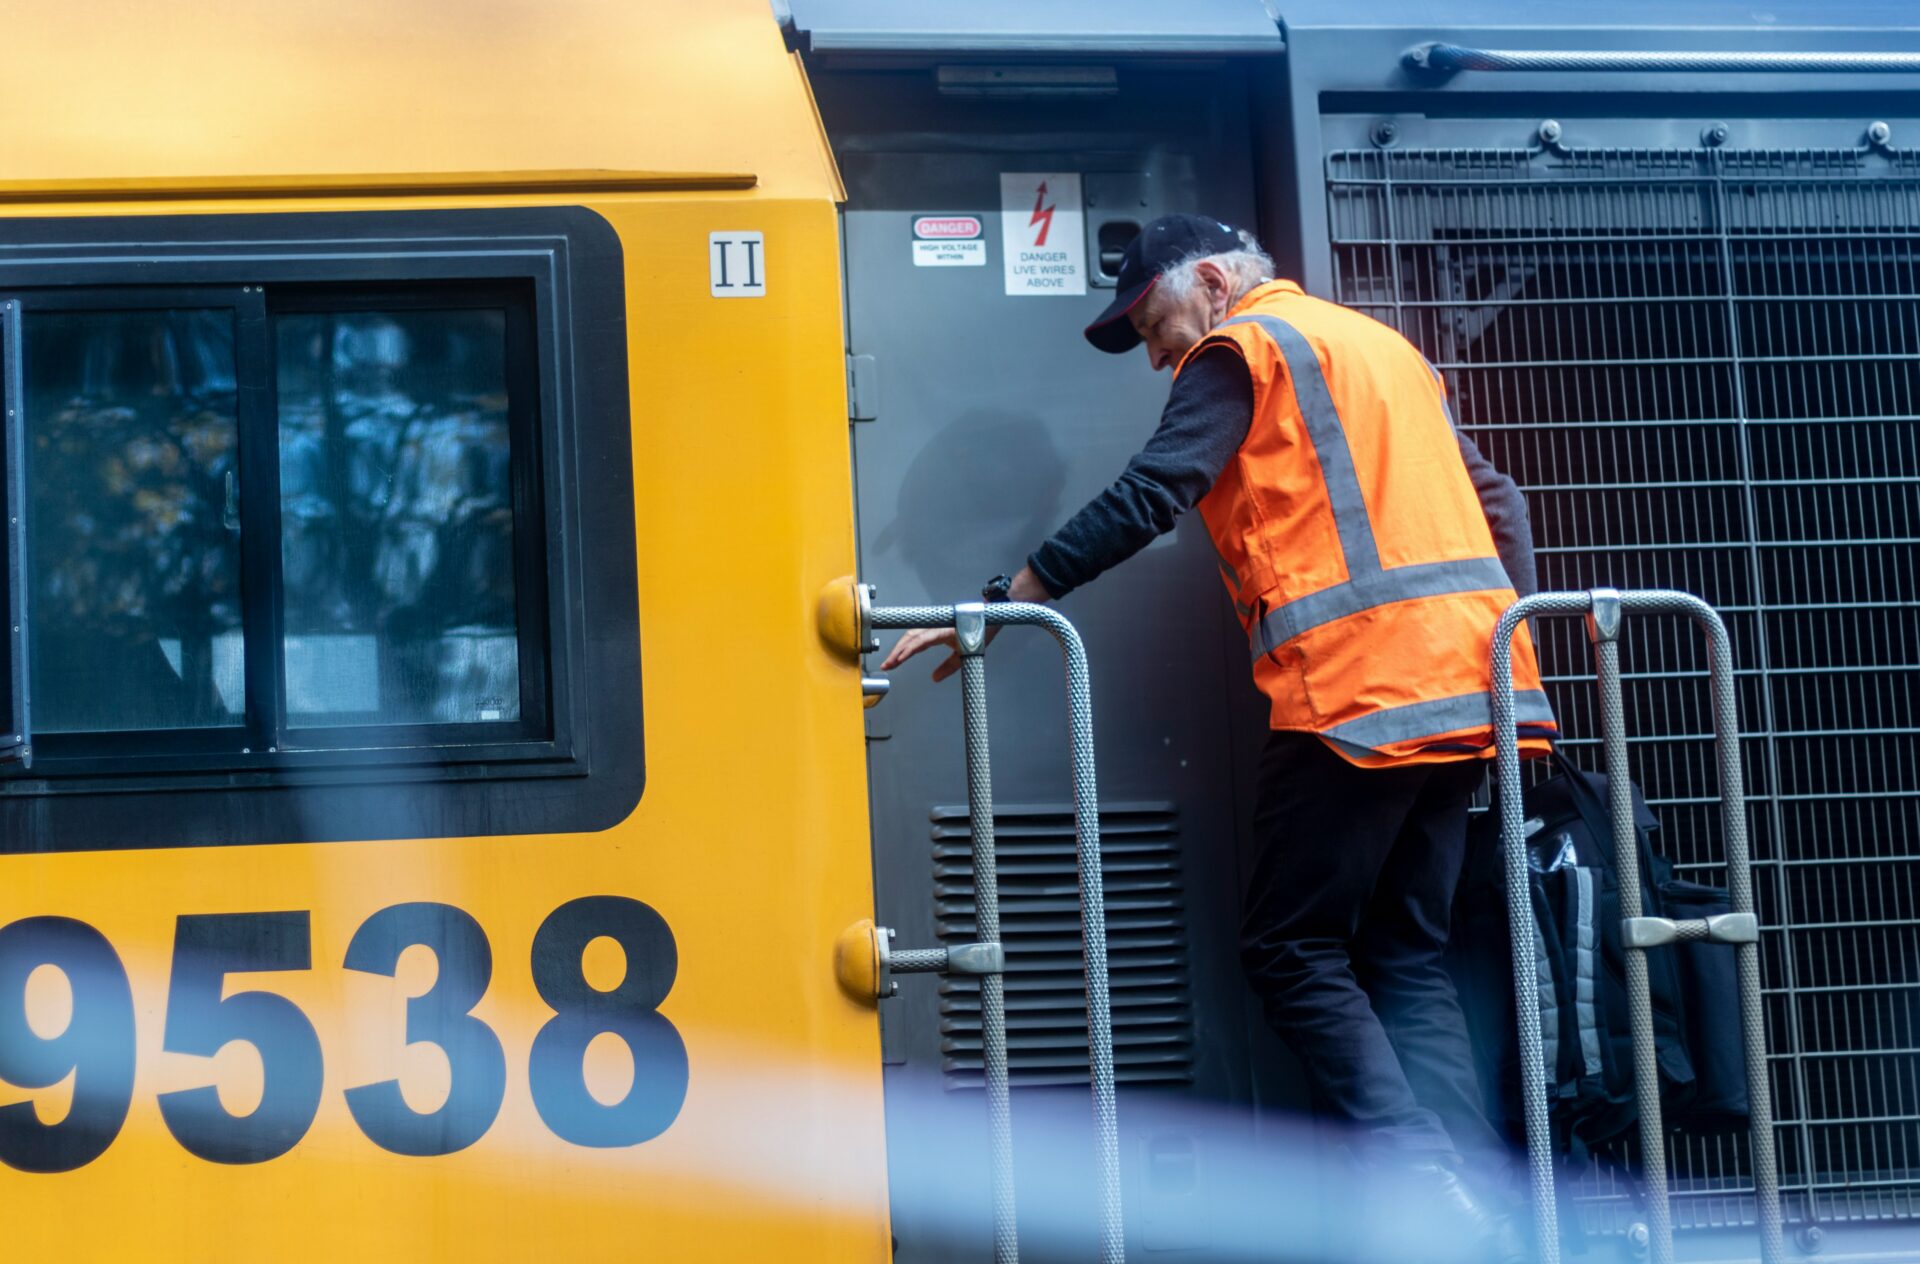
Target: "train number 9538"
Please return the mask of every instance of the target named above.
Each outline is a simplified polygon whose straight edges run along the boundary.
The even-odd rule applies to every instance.
[[[672,932],[656,910],[632,898],[598,895],[572,900],[552,912],[536,931],[531,952],[531,983],[554,1015],[535,1034],[527,1068],[532,1101],[543,1124],[564,1141],[587,1147],[624,1147],[652,1139],[672,1124],[684,1100],[689,1076],[685,1047],[673,1024],[658,1012],[676,979],[677,951]],[[87,922],[39,915],[0,927],[0,1079],[20,1088],[42,1090],[73,1076],[71,1108],[57,1123],[42,1123],[31,1101],[0,1106],[0,1162],[34,1173],[69,1171],[99,1158],[119,1133],[131,1106],[135,1080],[135,1008],[127,972],[109,940]],[[232,1041],[255,1048],[264,1073],[260,1104],[246,1116],[229,1113],[213,1085],[159,1093],[158,1108],[173,1137],[191,1154],[218,1164],[258,1163],[284,1154],[304,1137],[320,1106],[323,1083],[322,1047],[311,1020],[290,999],[265,990],[226,992],[227,974],[311,969],[310,914],[306,911],[182,915],[177,920],[163,1033],[165,1051],[210,1058]],[[350,970],[392,977],[406,948],[429,948],[439,965],[431,989],[406,1001],[405,1041],[438,1045],[451,1071],[446,1101],[433,1111],[415,1111],[404,1100],[398,1078],[345,1088],[348,1111],[368,1140],[398,1155],[444,1155],[469,1147],[489,1130],[504,1103],[506,1062],[499,1036],[472,1013],[490,985],[492,946],[472,915],[447,904],[412,901],[378,910],[354,932],[342,963]],[[619,1037],[631,1053],[635,1077],[623,1100],[604,1104],[588,1090],[583,1067],[587,1044],[605,1032]],[[58,1035],[42,1036],[29,1024],[25,999],[29,975],[44,965],[64,973],[72,993],[71,1018]],[[586,946],[602,936],[618,942],[628,963],[620,984],[604,992],[589,984],[582,964]]]

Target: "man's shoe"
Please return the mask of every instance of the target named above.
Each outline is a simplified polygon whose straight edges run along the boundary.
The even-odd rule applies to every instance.
[[[1449,1165],[1437,1159],[1415,1161],[1405,1169],[1411,1184],[1430,1200],[1438,1214],[1453,1222],[1474,1246],[1473,1255],[1492,1264],[1529,1264],[1531,1258],[1520,1231],[1511,1218],[1476,1198]]]

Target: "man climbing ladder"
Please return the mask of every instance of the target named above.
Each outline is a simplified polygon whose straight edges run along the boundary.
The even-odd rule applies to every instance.
[[[1094,347],[1116,354],[1144,345],[1155,369],[1172,368],[1175,380],[1159,428],[1113,486],[1081,510],[1014,575],[989,582],[987,600],[1057,599],[1138,551],[1196,504],[1219,553],[1222,575],[1249,639],[1254,680],[1270,700],[1270,734],[1261,762],[1255,818],[1260,854],[1245,896],[1241,960],[1272,1026],[1299,1056],[1324,1107],[1351,1127],[1355,1148],[1377,1174],[1426,1193],[1489,1258],[1522,1258],[1508,1217],[1460,1178],[1503,1148],[1485,1120],[1457,998],[1441,964],[1465,848],[1467,810],[1492,752],[1487,676],[1492,630],[1517,591],[1534,588],[1525,507],[1517,491],[1452,424],[1442,383],[1416,349],[1391,328],[1281,281],[1253,238],[1207,216],[1172,215],[1150,223],[1127,249],[1114,301],[1085,334]],[[1555,729],[1525,634],[1514,656],[1523,751],[1541,754]],[[954,634],[927,629],[904,635],[882,666],[888,670]],[[934,671],[943,680],[959,663],[951,656]]]

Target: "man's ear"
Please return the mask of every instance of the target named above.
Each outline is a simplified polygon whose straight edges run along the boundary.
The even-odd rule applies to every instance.
[[[1206,288],[1211,308],[1219,313],[1231,306],[1232,292],[1232,281],[1220,266],[1210,260],[1202,260],[1196,266],[1195,272]]]

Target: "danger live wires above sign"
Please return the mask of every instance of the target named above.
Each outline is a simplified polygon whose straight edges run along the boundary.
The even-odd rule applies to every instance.
[[[1086,250],[1081,181],[1078,173],[1001,173],[1001,209],[1005,290],[1008,295],[1082,295],[1086,293]]]

